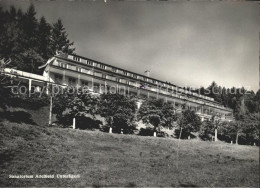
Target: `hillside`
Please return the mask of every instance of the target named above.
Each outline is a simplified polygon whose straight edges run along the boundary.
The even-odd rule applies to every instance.
[[[88,131],[47,127],[44,126],[13,122],[6,120],[2,120],[0,124],[0,161],[0,181],[2,186],[171,186],[194,187],[234,187],[238,186],[249,187],[257,187],[259,183],[259,148],[252,146],[246,146],[188,140],[184,140],[180,141],[179,159],[177,163],[177,156],[178,140],[170,138],[164,138],[144,137],[133,135],[128,135],[110,134],[97,131]],[[80,175],[79,179],[9,179],[8,175],[38,175],[49,174],[69,174]]]

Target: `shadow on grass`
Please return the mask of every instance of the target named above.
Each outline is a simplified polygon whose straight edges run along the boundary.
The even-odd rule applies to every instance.
[[[3,150],[5,151],[1,151],[0,156],[0,166],[3,166],[5,162],[7,162],[11,161],[14,157],[15,156],[14,151],[10,150]]]
[[[180,187],[198,187],[196,185],[192,184],[180,184]]]
[[[2,119],[6,119],[10,121],[11,122],[20,123],[24,123],[33,125],[37,125],[37,123],[35,123],[32,119],[32,118],[31,114],[25,111],[15,111],[13,112],[7,111],[3,112],[0,112],[0,118]]]
[[[78,117],[76,120],[77,124],[77,128],[84,130],[90,130],[99,129],[100,127],[101,124],[102,126],[102,122],[99,120],[94,119],[89,117]]]

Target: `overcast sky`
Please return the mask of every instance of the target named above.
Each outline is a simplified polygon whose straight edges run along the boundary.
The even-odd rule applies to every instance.
[[[234,86],[239,87],[243,85],[256,91],[259,87],[259,33],[260,29],[259,6],[257,2],[237,2],[233,1],[225,2],[157,2],[112,2],[107,0],[107,4],[101,1],[79,1],[75,2],[63,1],[33,1],[39,18],[44,15],[51,24],[61,18],[68,33],[70,40],[75,42],[76,54],[143,74],[146,69],[151,71],[150,76],[182,86],[188,86],[197,87],[202,86],[207,87],[212,81],[216,81],[218,85],[229,87]],[[31,1],[0,0],[0,5],[7,9],[11,4],[26,10]]]

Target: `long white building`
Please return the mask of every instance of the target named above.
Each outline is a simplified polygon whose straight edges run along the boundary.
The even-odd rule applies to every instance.
[[[232,120],[232,109],[225,107],[217,102],[212,98],[198,94],[172,84],[127,70],[104,63],[76,55],[66,55],[56,55],[43,66],[45,69],[43,75],[50,83],[54,83],[63,86],[87,86],[97,93],[109,92],[116,92],[127,95],[134,95],[142,99],[150,98],[161,99],[171,103],[178,109],[181,109],[181,107],[184,103],[197,113],[202,119],[209,119],[213,114],[217,114],[223,121],[228,120]]]

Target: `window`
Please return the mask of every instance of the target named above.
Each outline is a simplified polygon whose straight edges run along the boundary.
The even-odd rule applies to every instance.
[[[111,80],[116,81],[116,77],[112,76],[111,75]]]
[[[100,63],[100,68],[105,69],[107,67],[105,65],[101,65]]]
[[[121,79],[120,78],[116,78],[116,81],[119,82],[120,82]]]
[[[93,66],[93,62],[89,60],[87,60],[87,65]]]
[[[80,67],[76,67],[76,71],[81,72],[82,72],[82,69]]]
[[[133,78],[137,78],[137,75],[133,74]]]
[[[63,68],[68,68],[68,64],[61,62],[59,62],[59,66]]]
[[[113,72],[117,73],[117,69],[116,68],[112,68],[112,72]]]
[[[127,76],[127,72],[125,71],[123,71],[123,74]]]
[[[88,86],[88,81],[84,81],[82,80],[81,82],[82,86]]]
[[[62,75],[56,74],[55,74],[54,78],[55,76],[55,82],[60,83],[61,83],[62,79]]]
[[[73,60],[76,61],[80,61],[80,58],[75,56],[73,56]]]
[[[55,79],[62,79],[62,75],[56,74],[55,75]]]
[[[157,82],[158,81],[152,80],[152,81],[155,85]]]
[[[76,79],[74,78],[69,77],[69,81],[68,79],[69,83],[69,85],[74,85],[76,83]]]
[[[104,74],[102,74],[102,78],[106,79],[106,75]]]

